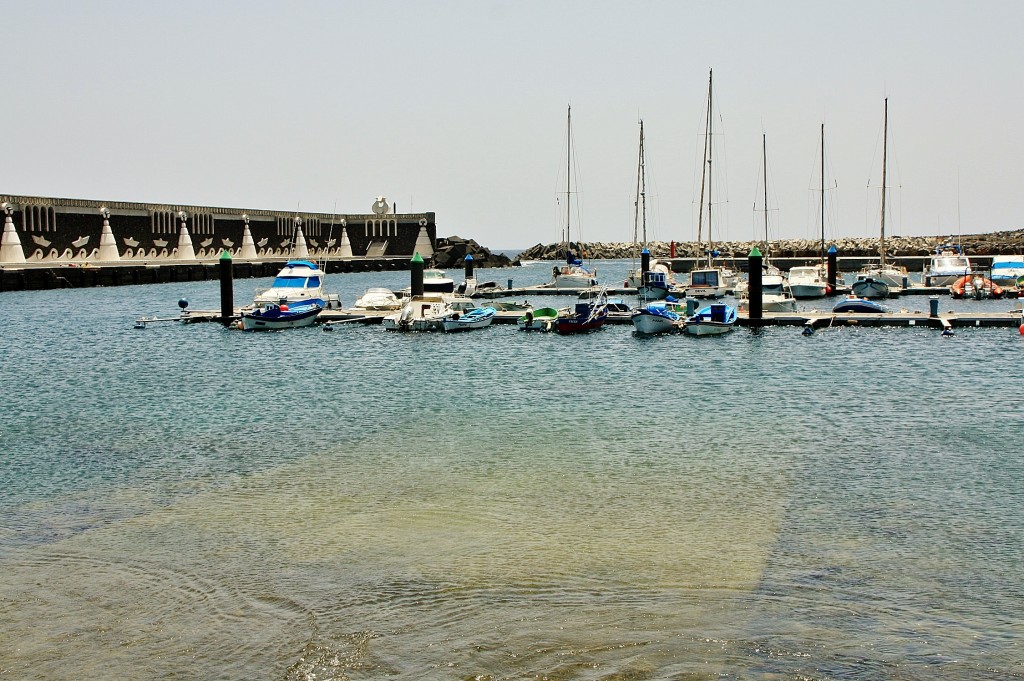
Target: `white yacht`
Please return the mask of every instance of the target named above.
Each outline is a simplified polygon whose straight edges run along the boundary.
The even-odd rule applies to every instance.
[[[789,270],[788,280],[794,299],[809,299],[825,297],[828,293],[827,268],[823,265],[818,265],[794,267]]]
[[[766,312],[795,312],[797,308],[796,301],[785,278],[780,274],[763,274],[762,279],[762,310]],[[749,308],[749,299],[745,297],[739,302],[739,310],[746,313]]]
[[[355,301],[354,308],[368,310],[396,310],[400,308],[402,304],[402,300],[391,290],[383,287],[374,287],[368,289],[363,295]]]
[[[302,260],[294,260],[286,263],[285,267],[279,272],[270,288],[257,290],[254,297],[254,306],[258,307],[268,303],[291,303],[307,301],[318,301],[323,307],[323,282],[325,275],[324,271],[313,262]]]
[[[929,264],[924,276],[924,285],[929,287],[936,286],[949,286],[961,277],[971,274],[971,264],[969,259],[958,246],[943,245],[936,248],[936,253],[931,256]]]
[[[425,269],[423,277],[423,287],[424,293],[452,293],[455,289],[455,282],[443,270],[437,269]]]
[[[993,256],[990,275],[990,279],[998,285],[1005,287],[1010,287],[1017,286],[1021,277],[1024,277],[1024,255],[1001,255],[999,256]]]

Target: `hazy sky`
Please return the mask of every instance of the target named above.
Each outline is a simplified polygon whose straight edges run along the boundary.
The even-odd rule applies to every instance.
[[[1024,1],[982,2],[731,2],[420,1],[416,2],[191,2],[0,2],[2,78],[0,193],[81,198],[350,213],[367,212],[378,194],[395,201],[400,212],[436,211],[438,234],[472,237],[494,249],[559,241],[565,218],[557,203],[565,181],[566,106],[571,103],[584,241],[631,241],[639,117],[645,119],[650,238],[694,240],[709,67],[713,68],[716,112],[715,239],[750,239],[760,234],[761,134],[767,135],[772,238],[817,237],[820,124],[825,123],[831,235],[868,236],[878,233],[883,99],[889,96],[889,234],[963,233],[1024,227]]]

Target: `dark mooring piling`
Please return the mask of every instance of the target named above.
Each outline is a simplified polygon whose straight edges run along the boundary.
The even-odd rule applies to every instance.
[[[464,259],[464,268],[465,280],[468,281],[473,278],[474,270],[474,259],[471,254],[467,254]]]
[[[221,312],[222,322],[226,327],[231,323],[234,312],[233,293],[233,262],[230,253],[225,249],[222,253],[219,260],[221,307]]]
[[[762,282],[762,264],[763,256],[755,245],[748,256],[748,317],[754,325],[759,325],[763,315]]]
[[[424,262],[418,251],[416,252],[411,261],[411,296],[423,296],[424,292]]]
[[[835,293],[837,286],[837,248],[832,244],[827,251],[827,281],[828,291],[831,295]]]
[[[641,252],[641,272],[644,273],[648,272],[650,269],[650,251],[645,247]]]

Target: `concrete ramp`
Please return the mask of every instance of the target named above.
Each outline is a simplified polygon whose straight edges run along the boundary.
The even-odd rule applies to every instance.
[[[383,257],[386,255],[386,251],[388,244],[387,240],[376,240],[371,241],[367,249],[366,257]]]

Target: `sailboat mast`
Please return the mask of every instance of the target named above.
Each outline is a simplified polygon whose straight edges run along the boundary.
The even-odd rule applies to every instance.
[[[698,232],[697,237],[698,251],[702,240],[703,210],[705,190],[705,186],[709,143],[709,138],[711,115],[711,73],[709,70],[708,109],[704,140],[704,148],[702,158],[701,186],[698,207]]]
[[[566,231],[565,235],[566,239],[566,256],[568,256],[569,243],[571,240],[570,228],[571,212],[571,201],[570,197],[571,189],[571,172],[572,146],[571,123],[571,104],[567,109],[567,174],[566,197]]]
[[[712,260],[711,251],[713,251],[713,241],[711,233],[712,219],[712,167],[713,145],[714,144],[710,143],[712,130],[712,108],[713,104],[712,91],[712,74],[709,70],[708,109],[708,115],[706,136],[707,162],[707,187],[708,209],[707,213],[708,221],[708,261],[710,266]]]
[[[766,134],[762,133],[762,146],[764,181],[764,210],[765,240],[765,257],[767,257],[768,249],[768,245],[770,241],[769,236],[768,198],[767,175],[766,146]]]
[[[641,119],[640,124],[640,183],[639,192],[642,223],[643,246],[646,250],[647,246],[646,217],[645,157],[643,122]]]
[[[825,260],[825,213],[826,209],[825,204],[825,150],[824,125],[822,122],[821,127],[821,259],[824,264]]]
[[[641,183],[643,163],[643,123],[641,119],[640,124],[640,140],[638,150],[638,162],[637,183],[634,206],[634,229],[633,233],[634,247],[634,258],[636,255],[636,247],[638,243],[639,221],[639,217],[641,194]],[[644,237],[646,241],[646,233]]]
[[[881,201],[880,245],[880,261],[881,265],[885,265],[886,260],[885,243],[886,190],[887,154],[887,97],[884,101],[883,132],[883,167]]]

